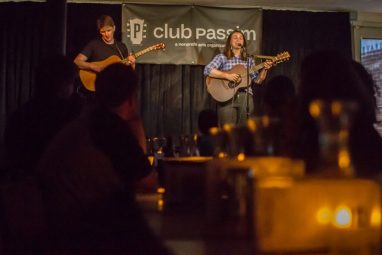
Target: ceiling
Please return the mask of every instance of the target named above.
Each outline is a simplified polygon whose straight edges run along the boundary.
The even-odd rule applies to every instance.
[[[120,4],[123,2],[134,3],[157,4],[182,4],[209,5],[227,7],[260,7],[266,9],[299,10],[322,11],[354,11],[365,12],[382,13],[382,0],[233,0],[160,0],[134,0],[130,1],[116,0],[66,0],[69,2],[103,3],[111,3]]]
[[[382,0],[67,0],[68,3],[99,3],[120,4],[125,2],[128,3],[155,4],[192,5],[192,4],[199,5],[204,5],[226,7],[259,7],[265,9],[292,10],[317,11],[348,11],[363,12],[378,13],[382,14]],[[27,1],[44,2],[47,0],[0,0],[0,2],[23,2]]]

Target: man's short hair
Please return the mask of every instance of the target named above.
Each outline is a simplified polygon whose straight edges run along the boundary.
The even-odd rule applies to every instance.
[[[138,89],[138,79],[136,74],[132,67],[119,63],[108,65],[103,71],[98,74],[96,79],[95,86],[96,90],[95,91],[96,98],[99,103],[105,106],[112,108],[120,106],[123,102],[135,96]]]
[[[101,15],[97,20],[97,29],[99,30],[104,27],[106,26],[110,26],[111,27],[115,26],[114,20],[110,16],[106,15]]]

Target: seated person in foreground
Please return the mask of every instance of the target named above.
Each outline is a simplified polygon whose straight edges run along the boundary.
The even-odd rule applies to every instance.
[[[152,170],[145,154],[145,139],[142,122],[139,113],[137,94],[138,87],[137,76],[131,67],[120,64],[112,64],[103,70],[98,76],[96,82],[96,105],[86,111],[78,118],[61,131],[48,148],[39,165],[38,172],[45,204],[49,232],[47,236],[47,252],[50,254],[55,252],[69,254],[170,254],[167,250],[151,232],[135,200],[135,188],[138,183],[152,174]]]
[[[329,50],[323,50],[312,53],[302,61],[301,69],[298,99],[298,108],[295,112],[295,117],[291,116],[290,120],[294,127],[294,144],[293,155],[305,159],[308,172],[314,174],[322,172],[319,165],[323,162],[320,156],[320,145],[319,135],[321,130],[317,127],[317,123],[309,113],[309,104],[314,100],[318,99],[328,101],[339,100],[345,102],[352,102],[357,105],[357,109],[353,114],[348,128],[349,132],[348,137],[348,148],[350,152],[351,161],[354,168],[355,176],[374,178],[382,173],[382,141],[373,126],[376,120],[374,102],[373,96],[369,89],[362,81],[361,77],[354,67],[350,58],[346,58],[338,52]]]
[[[35,72],[34,96],[10,115],[7,121],[4,136],[5,144],[7,176],[13,178],[25,178],[30,176],[34,176],[37,163],[48,144],[60,130],[62,128],[79,114],[81,109],[81,103],[74,92],[74,81],[77,75],[78,71],[75,65],[67,57],[59,55],[55,55],[42,59],[39,63]]]

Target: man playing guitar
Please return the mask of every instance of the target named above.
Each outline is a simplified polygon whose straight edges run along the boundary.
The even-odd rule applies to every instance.
[[[74,60],[74,62],[80,69],[84,70],[88,70],[97,73],[99,73],[105,66],[95,64],[94,62],[102,61],[113,55],[117,56],[121,59],[127,59],[127,63],[135,67],[135,56],[128,53],[128,50],[125,44],[119,41],[114,38],[114,34],[116,29],[114,21],[111,17],[106,15],[101,15],[97,20],[97,28],[101,36],[100,37],[89,42],[82,51],[78,54]]]

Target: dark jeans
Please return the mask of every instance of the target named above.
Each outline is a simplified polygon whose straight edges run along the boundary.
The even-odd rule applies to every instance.
[[[252,116],[254,111],[253,96],[243,91],[239,91],[231,100],[223,103],[218,103],[218,120],[221,127],[225,124],[234,124],[238,125],[245,124],[248,116]],[[247,101],[248,103],[248,113],[247,110]],[[247,94],[248,96],[248,102],[247,99]]]

